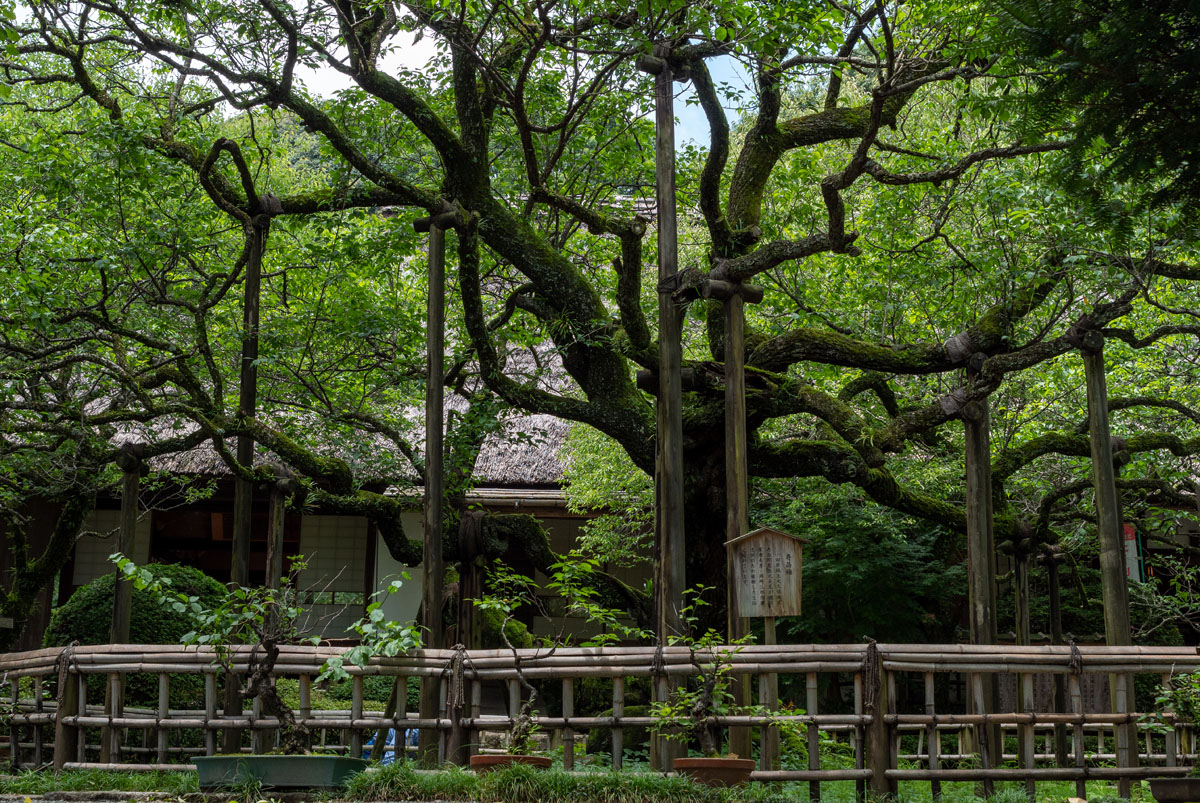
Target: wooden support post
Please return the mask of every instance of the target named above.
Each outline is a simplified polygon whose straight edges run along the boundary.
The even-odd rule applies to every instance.
[[[926,736],[928,755],[928,768],[932,771],[938,771],[940,767],[939,755],[941,747],[936,722],[932,722],[926,729]],[[933,672],[924,672],[924,698],[925,714],[932,717],[936,715],[935,682],[935,676]],[[936,802],[941,795],[940,779],[931,779],[931,798]]]
[[[217,697],[216,686],[216,672],[204,672],[204,688],[205,712],[204,717],[206,724],[204,731],[205,755],[210,757],[216,753],[216,734],[211,724],[217,717],[216,704]]]
[[[807,725],[806,730],[808,761],[808,769],[812,771],[820,770],[820,757],[819,728],[815,722]],[[806,676],[806,713],[812,716],[818,715],[818,674],[810,671]],[[809,799],[818,802],[821,798],[820,782],[815,780],[809,782]],[[777,740],[771,758],[770,769],[777,769],[779,764],[778,745]],[[777,710],[777,698],[774,702],[770,710]],[[778,739],[778,731],[772,728],[775,732],[775,738]]]
[[[426,647],[437,649],[444,646],[443,605],[444,566],[443,561],[443,430],[445,251],[444,228],[431,224],[428,229],[428,297],[426,339],[427,354],[425,408],[424,525],[422,622]],[[440,706],[439,678],[424,675],[421,682],[419,715],[423,719],[437,718]],[[440,730],[425,728],[419,732],[419,760],[423,767],[437,766]]]
[[[243,700],[240,690],[240,679],[235,673],[224,673],[224,699],[223,712],[226,717],[240,717],[243,712]],[[235,754],[241,751],[242,736],[243,730],[238,728],[228,728],[223,730],[221,740],[221,753],[226,754]]]
[[[744,302],[740,294],[734,293],[724,301],[725,437],[726,514],[726,542],[731,541],[749,532],[748,472],[745,387]],[[729,584],[727,628],[729,643],[735,643],[748,632],[748,619],[743,616],[732,588],[734,568],[732,551],[727,550],[726,579]],[[731,727],[729,736],[731,752],[740,756],[750,756],[750,728]],[[734,682],[731,689],[735,706],[749,705],[749,675],[742,675]],[[763,751],[767,748],[768,729],[764,729]]]
[[[1066,677],[1067,693],[1069,699],[1071,713],[1076,714],[1081,720],[1072,726],[1072,743],[1073,763],[1075,768],[1082,769],[1085,765],[1084,740],[1084,725],[1082,721],[1083,707],[1080,683],[1080,674],[1072,673]],[[1081,778],[1076,781],[1076,796],[1080,798],[1086,798],[1086,781]]]
[[[21,766],[20,727],[10,718],[8,728],[10,769],[14,774]],[[10,697],[11,710],[15,712],[19,711],[20,685],[20,677],[11,678]]]
[[[482,681],[476,678],[471,680],[471,689],[470,712],[473,720],[478,720],[482,714]],[[481,731],[477,728],[472,727],[466,753],[468,765],[471,756],[478,751]]]
[[[34,767],[41,768],[44,763],[44,726],[39,722],[33,726],[34,752],[33,761]],[[38,714],[44,713],[43,688],[43,676],[37,675],[32,677],[32,688],[34,711]]]
[[[1177,736],[1178,730],[1177,726],[1172,722],[1170,729],[1165,733],[1164,746],[1166,766],[1171,767],[1178,766],[1178,740]],[[1169,672],[1162,674],[1161,683],[1164,690],[1169,689],[1172,683],[1172,674]],[[1168,704],[1163,713],[1169,715],[1174,713],[1172,708]]]
[[[259,321],[262,261],[270,222],[268,215],[256,215],[245,231],[248,243],[244,291],[242,344],[238,412],[239,419],[251,421],[256,417],[259,338]],[[231,581],[234,586],[249,586],[253,482],[239,475],[235,480],[232,545]],[[251,435],[241,435],[237,437],[236,452],[237,463],[247,470],[253,469],[255,442]]]
[[[162,672],[158,674],[158,709],[157,713],[158,721],[156,729],[157,745],[157,763],[162,764],[167,764],[168,742],[168,728],[162,727],[161,723],[170,717],[169,694],[169,673]]]
[[[270,752],[271,748],[268,739],[268,732],[259,728],[251,728],[250,732],[251,752],[256,755],[262,755]],[[263,717],[263,709],[261,696],[255,696],[251,702],[251,721],[255,722]]]
[[[1060,553],[1055,546],[1046,553],[1045,558],[1049,591],[1049,612],[1051,645],[1063,645],[1061,591],[1059,573]],[[1066,725],[1057,722],[1054,726],[1053,747],[1057,766],[1066,768],[1068,751]],[[1053,712],[1062,713],[1067,712],[1065,680],[1064,674],[1056,672],[1053,676]]]
[[[1080,351],[1084,363],[1093,481],[1100,547],[1100,564],[1106,645],[1123,646],[1131,644],[1131,634],[1126,570],[1120,504],[1115,482],[1116,478],[1109,421],[1103,333],[1091,330],[1084,335]],[[1137,754],[1133,748],[1135,724],[1125,723],[1117,726],[1116,735],[1118,766],[1137,766]],[[1114,711],[1130,711],[1134,710],[1133,683],[1113,674],[1110,678],[1110,689]],[[1130,782],[1122,779],[1118,785],[1119,794],[1128,798]],[[1123,700],[1117,700],[1117,693],[1125,695]]]
[[[354,674],[352,678],[352,695],[350,716],[352,722],[363,719],[364,691],[364,677],[360,674]],[[363,734],[361,728],[354,727],[350,728],[349,748],[349,756],[353,758],[361,758],[363,750]]]
[[[678,272],[673,94],[673,74],[665,49],[659,47],[653,57],[639,59],[638,68],[655,75],[656,187],[658,266],[659,369],[658,374],[657,419],[654,592],[656,637],[659,644],[666,645],[670,636],[682,634],[681,611],[686,581],[683,490],[681,344],[682,312],[677,306],[666,283]],[[660,737],[652,740],[651,766],[662,771],[671,770],[674,756],[682,754],[683,745]],[[661,676],[654,681],[654,699],[665,701],[669,686]]]
[[[573,771],[575,766],[574,755],[575,739],[574,730],[569,724],[569,720],[575,715],[574,708],[574,678],[563,678],[561,687],[562,701],[562,715],[568,723],[562,728],[563,758],[563,769],[568,772]]]
[[[855,739],[854,751],[855,759],[855,768],[861,770],[866,768],[865,745],[867,729],[862,724],[857,724],[854,731]],[[865,693],[864,672],[860,671],[854,674],[854,713],[859,716],[863,716],[865,709]],[[861,803],[866,799],[866,781],[858,778],[855,782],[856,796],[856,802]]]
[[[117,550],[128,558],[132,557],[138,514],[138,508],[141,462],[137,453],[141,451],[141,444],[127,443],[123,445],[117,462],[123,470],[120,515]],[[121,571],[117,568],[110,632],[110,643],[120,644],[129,643],[132,591],[132,584],[125,580]]]
[[[1020,763],[1023,768],[1032,770],[1036,768],[1035,747],[1035,728],[1032,722],[1020,726],[1019,730],[1020,750],[1021,754]],[[1019,677],[1021,694],[1021,709],[1023,713],[1030,714],[1034,713],[1034,694],[1033,675],[1029,673],[1021,673]],[[1026,794],[1030,801],[1036,800],[1035,793],[1035,781],[1031,778],[1026,779]]]
[[[1030,557],[1019,544],[1014,566],[1015,624],[1016,645],[1029,645],[1031,641],[1030,592]]]
[[[999,739],[999,728],[986,725],[976,727],[976,738],[980,759],[980,767],[985,770],[991,769],[997,764],[997,757],[1002,750],[1003,744]],[[972,696],[976,714],[988,714],[990,706],[985,686],[983,673],[971,673]],[[985,778],[982,782],[983,796],[990,797],[994,790],[993,780]]]
[[[870,781],[872,793],[879,797],[894,796],[897,791],[897,783],[886,776],[887,770],[893,767],[892,756],[892,727],[887,723],[886,718],[890,712],[891,704],[888,674],[879,665],[868,680],[871,684],[866,690],[871,696],[873,704],[867,707],[867,712],[873,717],[866,731],[866,760],[872,773]],[[879,664],[878,653],[872,643],[870,648]]]
[[[624,701],[625,677],[613,677],[612,712],[614,720],[614,726],[611,731],[612,766],[614,770],[622,769],[624,748],[623,741],[623,728],[620,724],[620,720],[624,715]]]
[[[266,583],[268,588],[277,590],[282,586],[286,505],[289,498],[296,491],[297,483],[289,477],[280,477],[272,484],[270,494],[266,567],[267,571]]]
[[[86,713],[87,687],[87,676],[79,672],[75,677],[75,682],[77,686],[78,712],[81,716]],[[86,761],[86,735],[83,727],[77,726],[75,729],[77,734],[76,745],[76,761],[82,763]]]

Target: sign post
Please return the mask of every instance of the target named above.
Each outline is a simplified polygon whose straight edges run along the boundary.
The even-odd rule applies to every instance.
[[[730,570],[728,578],[728,597],[732,618],[762,617],[764,621],[764,644],[776,644],[775,619],[780,616],[799,616],[801,607],[801,576],[804,538],[770,528],[760,528],[726,542]],[[764,726],[760,755],[760,768],[766,770],[774,768],[779,758],[779,735],[776,726]],[[760,704],[771,712],[778,709],[778,682],[775,673],[760,675]]]

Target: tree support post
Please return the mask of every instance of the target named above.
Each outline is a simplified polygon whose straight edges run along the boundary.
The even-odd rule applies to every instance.
[[[892,754],[892,727],[886,721],[891,705],[889,697],[890,688],[876,643],[870,642],[864,667],[864,712],[872,717],[865,734],[867,767],[871,770],[870,789],[873,795],[882,798],[894,797],[898,790],[898,782],[887,777],[887,770],[893,767]]]
[[[1111,646],[1131,645],[1131,633],[1121,511],[1115,482],[1116,478],[1109,421],[1103,333],[1092,330],[1083,336],[1080,348],[1085,374],[1093,482],[1097,516],[1106,643]],[[1119,726],[1117,732],[1117,755],[1119,767],[1132,767],[1137,765],[1136,727],[1128,722]],[[1132,680],[1113,675],[1109,678],[1113,712],[1135,711]],[[1122,778],[1117,788],[1120,797],[1129,797],[1131,782]]]
[[[443,450],[445,254],[445,230],[461,224],[461,217],[453,207],[444,202],[442,209],[434,215],[414,221],[414,228],[419,233],[428,232],[428,293],[426,344],[427,352],[425,414],[426,429],[423,503],[424,525],[422,620],[426,648],[439,649],[444,646],[444,627],[442,617],[444,585],[443,527],[444,461]],[[419,716],[423,719],[437,719],[440,713],[441,678],[425,676],[421,683]],[[441,734],[437,729],[422,728],[419,735],[420,764],[427,767],[437,766]]]
[[[722,283],[711,281],[706,286],[705,295],[723,299],[725,335],[724,343],[725,407],[726,543],[749,532],[748,450],[746,420],[745,375],[745,299],[740,285],[727,287]],[[749,629],[749,623],[738,608],[737,594],[729,593],[728,598],[727,636],[731,644],[744,637]],[[751,729],[747,727],[731,727],[729,731],[730,752],[743,757],[751,756]],[[748,705],[751,700],[749,675],[741,675],[732,685],[734,704],[738,706]],[[773,746],[778,751],[778,731],[764,727],[761,754],[768,761]],[[767,679],[766,698],[777,699],[777,676],[771,673]],[[734,572],[733,553],[727,549],[726,578],[731,578]],[[756,288],[750,288],[750,300],[762,300]],[[774,643],[774,622],[771,618],[769,631],[770,643]]]
[[[996,573],[992,502],[989,410],[986,403],[971,400],[962,409],[965,435],[966,500],[968,547],[968,576],[970,635],[972,644],[994,644],[996,640],[995,606],[996,594],[995,577]],[[998,726],[979,726],[975,728],[976,744],[986,768],[995,748],[1001,745]],[[990,713],[996,710],[994,678],[986,672],[972,693],[982,696],[973,705],[977,713]],[[982,785],[985,795],[991,795],[992,781],[985,780]]]
[[[666,646],[672,636],[681,634],[681,611],[686,580],[683,490],[681,347],[682,314],[665,284],[678,273],[673,96],[673,71],[668,61],[666,47],[656,47],[654,56],[638,60],[638,68],[655,76],[656,184],[659,298],[659,381],[657,405],[656,537],[655,588],[656,635],[659,646]],[[652,765],[664,771],[672,769],[674,757],[681,752],[682,745],[659,737],[652,743]],[[655,698],[661,700],[669,691],[664,676],[655,682]]]
[[[55,730],[53,764],[56,771],[64,770],[66,762],[76,760],[80,736],[80,727],[67,725],[64,721],[66,717],[85,714],[79,693],[80,685],[76,675],[72,674],[73,647],[67,647],[59,655],[57,673],[57,702],[55,716]]]
[[[122,490],[117,551],[129,558],[133,548],[137,522],[140,479],[143,465],[144,444],[127,442],[122,445],[116,461],[122,472]],[[122,573],[117,569],[110,632],[110,643],[119,644],[129,643],[132,591],[132,585],[122,577]]]
[[[1050,636],[1051,645],[1063,645],[1061,593],[1059,570],[1059,564],[1062,557],[1061,550],[1055,545],[1048,547],[1044,555],[1047,571]],[[1068,751],[1066,725],[1058,722],[1054,727],[1054,749],[1057,766],[1067,766]],[[1053,712],[1060,713],[1067,713],[1066,677],[1060,673],[1054,673],[1053,678]]]

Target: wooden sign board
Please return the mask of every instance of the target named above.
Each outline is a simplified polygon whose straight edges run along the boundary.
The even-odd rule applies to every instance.
[[[14,621],[12,617],[0,617],[0,628],[5,629],[14,629]]]
[[[730,599],[739,617],[771,617],[799,615],[801,606],[801,577],[803,538],[770,528],[761,528],[726,542],[726,546],[730,553]]]

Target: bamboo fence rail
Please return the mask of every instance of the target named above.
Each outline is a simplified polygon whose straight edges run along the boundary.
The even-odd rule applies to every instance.
[[[1139,712],[1085,710],[1080,689],[1083,675],[1107,676],[1119,701],[1133,674],[1149,673],[1162,680],[1200,669],[1200,654],[1193,648],[924,645],[754,645],[717,649],[699,659],[726,661],[733,676],[789,677],[781,709],[717,717],[719,725],[750,727],[760,737],[770,729],[793,728],[809,749],[806,768],[783,769],[767,738],[754,778],[763,781],[807,781],[816,800],[825,781],[854,781],[861,791],[889,792],[899,780],[929,782],[936,796],[943,781],[974,781],[988,789],[997,781],[1024,781],[1030,790],[1040,781],[1108,779],[1128,780],[1186,773],[1197,752],[1190,722],[1176,722],[1164,733],[1153,732]],[[191,756],[215,754],[221,732],[245,733],[242,750],[270,750],[279,723],[258,709],[223,712],[218,687],[225,673],[212,650],[174,645],[103,645],[45,649],[0,655],[0,671],[8,680],[12,712],[6,724],[11,767],[188,769]],[[465,736],[468,752],[482,749],[488,732],[507,730],[521,703],[513,654],[506,650],[425,650],[345,668],[355,678],[349,710],[313,709],[313,682],[326,659],[345,651],[334,647],[283,647],[275,667],[277,677],[296,680],[301,702],[295,718],[312,729],[327,749],[358,755],[367,735],[396,729],[398,750],[407,750],[409,731],[434,732],[444,759],[452,732]],[[561,684],[559,709],[539,713],[539,727],[569,746],[592,730],[608,731],[612,766],[621,767],[630,729],[652,726],[653,717],[627,715],[626,691],[631,678],[680,680],[697,672],[688,648],[606,647],[519,651],[522,669],[529,680]],[[401,704],[394,716],[369,709],[362,678],[376,676],[441,680],[443,704],[435,716],[418,717]],[[576,683],[588,677],[611,680],[611,712],[603,716],[575,713]],[[981,696],[985,677],[1016,676],[1016,710],[995,712]],[[1066,686],[1067,711],[1039,710],[1035,706],[1034,677],[1056,675]],[[170,708],[172,683],[185,676],[203,677],[203,707]],[[157,706],[124,706],[127,683],[133,674],[157,676]],[[507,716],[482,715],[483,684],[501,680],[507,688]],[[839,712],[822,712],[821,678],[853,689]],[[959,683],[968,697],[939,712],[937,688]],[[822,736],[845,744],[843,767],[821,757]],[[231,653],[234,674],[248,670],[250,648],[238,648]],[[902,701],[897,692],[900,685],[924,690]],[[574,750],[564,750],[564,765],[574,768]]]

